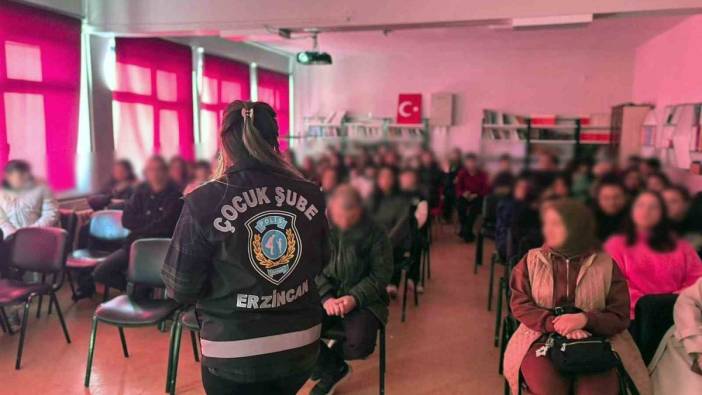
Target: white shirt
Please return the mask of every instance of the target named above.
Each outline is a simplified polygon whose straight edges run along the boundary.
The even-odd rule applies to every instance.
[[[39,182],[35,182],[30,186],[20,190],[12,190],[4,188],[0,188],[0,227],[5,238],[17,231],[18,229],[26,227],[43,227],[52,226],[56,224],[58,217],[58,204],[51,191],[44,183]]]

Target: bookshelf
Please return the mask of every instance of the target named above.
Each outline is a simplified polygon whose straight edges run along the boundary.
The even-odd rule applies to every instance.
[[[611,127],[603,123],[601,118],[594,117],[541,116],[527,116],[510,114],[498,111],[485,109],[481,131],[481,151],[489,157],[504,153],[510,153],[513,157],[523,160],[527,169],[531,164],[533,152],[540,146],[549,146],[549,151],[559,150],[562,157],[567,155],[578,159],[585,155],[583,148],[587,146],[602,146],[611,144]],[[573,152],[568,155],[567,151]]]

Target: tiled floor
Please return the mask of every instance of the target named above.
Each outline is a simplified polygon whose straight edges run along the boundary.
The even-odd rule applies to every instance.
[[[487,268],[483,267],[477,276],[472,274],[473,247],[462,243],[446,227],[434,245],[432,253],[432,277],[418,308],[410,307],[407,322],[400,323],[399,302],[391,306],[391,318],[387,331],[387,393],[391,395],[432,394],[501,394],[503,381],[497,373],[498,349],[492,346],[494,314],[486,311]],[[55,313],[38,319],[32,314],[27,336],[22,370],[14,371],[14,362],[18,336],[0,335],[0,394],[17,395],[81,394],[130,395],[164,393],[168,334],[152,329],[125,329],[131,357],[123,358],[116,327],[99,327],[92,379],[90,389],[84,389],[83,384],[91,316],[97,302],[85,301],[73,305],[67,292],[62,292],[61,301],[73,343],[66,345]],[[378,372],[377,351],[370,359],[353,363],[353,376],[338,389],[337,394],[377,394]],[[177,394],[202,394],[199,366],[193,359],[188,337],[184,336],[177,388]],[[300,393],[307,394],[311,386],[309,382]]]

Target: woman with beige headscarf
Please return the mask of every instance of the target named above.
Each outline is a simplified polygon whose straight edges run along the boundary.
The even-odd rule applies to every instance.
[[[541,211],[543,227],[544,246],[530,250],[514,269],[510,285],[512,290],[511,307],[514,316],[521,324],[510,340],[505,355],[505,375],[513,392],[518,394],[519,376],[523,377],[525,392],[536,395],[597,394],[619,394],[619,379],[616,369],[598,374],[567,376],[557,371],[548,357],[537,356],[536,350],[543,346],[549,333],[557,333],[570,339],[583,339],[593,336],[604,336],[610,339],[625,368],[641,395],[651,395],[651,384],[639,352],[627,330],[629,323],[629,297],[626,281],[610,257],[600,251],[592,215],[582,203],[566,199],[546,203]],[[552,309],[566,306],[576,308],[583,312],[556,316]]]

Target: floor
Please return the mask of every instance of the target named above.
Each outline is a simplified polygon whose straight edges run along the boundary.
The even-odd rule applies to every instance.
[[[432,277],[418,307],[409,307],[407,322],[400,323],[400,304],[396,301],[391,307],[391,316],[387,331],[387,394],[502,394],[503,382],[497,371],[499,350],[491,345],[495,313],[486,312],[487,267],[482,267],[478,275],[472,274],[473,246],[461,242],[446,228],[436,229],[438,236],[432,251]],[[31,315],[21,371],[14,371],[14,365],[18,336],[0,335],[0,393],[17,395],[30,394],[88,394],[131,395],[164,393],[168,335],[151,328],[125,330],[131,356],[123,358],[116,327],[99,326],[94,364],[90,389],[83,386],[91,317],[97,301],[84,300],[76,304],[71,302],[69,293],[64,291],[60,296],[73,344],[66,344],[55,313],[38,319]],[[377,352],[369,359],[352,363],[353,373],[349,380],[338,387],[337,394],[378,394],[378,359]],[[199,365],[194,362],[188,337],[183,336],[177,388],[177,394],[202,394]],[[314,383],[308,383],[300,393],[306,395]]]

